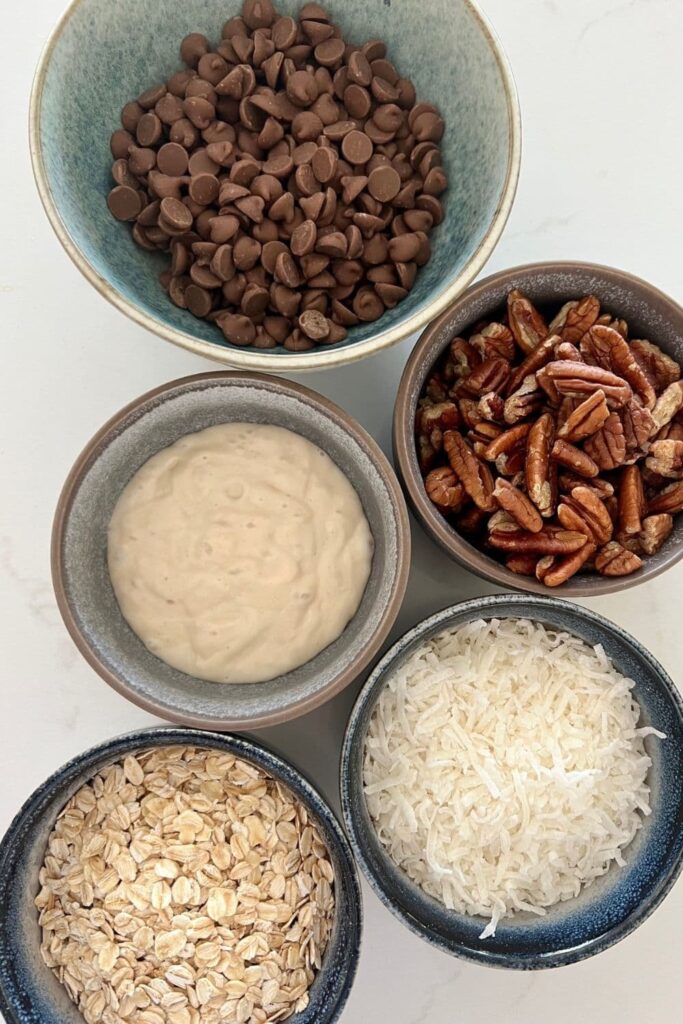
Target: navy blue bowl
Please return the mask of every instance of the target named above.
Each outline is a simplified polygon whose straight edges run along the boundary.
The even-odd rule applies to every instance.
[[[312,813],[328,848],[335,875],[336,908],[334,926],[321,968],[310,991],[310,1002],[305,1011],[290,1018],[293,1024],[330,1024],[338,1019],[349,996],[355,975],[359,953],[362,919],[361,896],[352,854],[339,823],[324,799],[295,767],[251,739],[197,730],[174,728],[153,728],[124,735],[86,751],[59,769],[30,796],[13,821],[0,845],[0,1012],[8,1024],[83,1024],[82,1016],[40,956],[38,915],[33,903],[38,890],[38,873],[44,856],[47,839],[59,811],[78,788],[105,765],[145,748],[179,744],[213,748],[232,753],[254,764],[288,786]]]
[[[340,785],[343,811],[352,846],[361,869],[384,905],[412,931],[446,952],[490,966],[523,970],[562,966],[597,954],[627,936],[655,910],[672,886],[683,865],[683,703],[670,677],[647,650],[624,630],[597,614],[565,601],[524,595],[500,595],[467,601],[445,609],[416,625],[388,651],[376,666],[359,695],[348,725],[342,753]],[[439,632],[478,618],[495,618],[527,618],[575,634],[592,646],[600,642],[618,670],[635,681],[634,692],[642,711],[640,725],[652,725],[668,735],[664,741],[649,736],[644,743],[653,762],[648,779],[652,812],[625,852],[626,867],[613,864],[606,873],[574,898],[555,905],[542,917],[522,912],[499,923],[495,937],[479,939],[486,919],[458,914],[426,894],[396,866],[378,841],[363,795],[362,766],[365,736],[374,705],[387,678],[424,642]]]

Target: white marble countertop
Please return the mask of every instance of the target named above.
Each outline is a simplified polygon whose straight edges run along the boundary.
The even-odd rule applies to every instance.
[[[102,300],[71,265],[48,225],[32,183],[27,144],[27,103],[32,74],[41,46],[66,0],[37,0],[7,5],[3,15],[3,62],[0,282],[0,333],[3,343],[0,412],[0,613],[2,625],[2,702],[0,718],[0,832],[32,789],[70,756],[110,736],[155,722],[103,684],[77,653],[58,615],[50,585],[48,557],[51,519],[58,492],[76,453],[107,417],[132,398],[161,382],[212,366],[149,335]],[[683,24],[680,0],[485,0],[484,5],[509,54],[520,92],[524,129],[522,175],[512,217],[486,272],[537,259],[574,257],[612,264],[642,276],[682,300],[680,239],[683,225],[683,137],[681,133]],[[679,882],[660,909],[633,936],[594,959],[561,970],[527,974],[493,971],[448,958],[405,930],[365,886],[365,931],[359,971],[343,1024],[363,1024],[380,1019],[397,1024],[479,1024],[483,1022],[652,1024],[683,999],[680,953],[683,943],[683,882]],[[589,604],[635,634],[680,682],[683,562],[662,579]],[[399,377],[411,341],[362,364],[307,376],[305,382],[349,409],[389,451],[391,410]],[[262,733],[304,769],[337,805],[336,775],[340,737],[357,687],[353,687],[313,715]],[[395,635],[446,603],[493,591],[481,580],[446,562],[413,522],[414,567]]]

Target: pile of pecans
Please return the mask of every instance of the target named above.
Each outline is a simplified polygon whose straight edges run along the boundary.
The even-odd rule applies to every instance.
[[[273,1024],[305,1009],[328,942],[334,916],[334,873],[324,841],[302,802],[285,786],[254,765],[220,750],[168,745],[145,750],[104,768],[73,795],[60,813],[48,841],[36,899],[42,936],[41,953],[89,1024]]]
[[[229,18],[215,47],[201,33],[191,33],[179,46],[186,68],[126,104],[111,139],[114,185],[107,199],[113,217],[131,223],[133,240],[145,250],[169,252],[171,266],[159,278],[174,304],[214,323],[234,345],[301,351],[343,341],[350,326],[374,321],[405,298],[431,253],[428,233],[444,218],[440,196],[447,186],[439,145],[445,126],[434,105],[416,101],[415,87],[387,60],[385,43],[375,38],[358,47],[344,41],[339,28],[318,3],[305,3],[296,19],[278,14],[270,0],[245,0],[241,16]]]
[[[680,366],[656,345],[646,340],[628,340],[628,324],[601,311],[599,300],[591,295],[565,303],[549,324],[523,293],[513,290],[508,297],[506,314],[499,321],[476,324],[468,339],[455,337],[429,378],[419,402],[416,423],[418,457],[428,497],[453,526],[491,554],[499,556],[513,573],[535,577],[554,588],[579,572],[594,571],[605,576],[626,576],[642,568],[642,556],[656,554],[673,529],[673,516],[683,509],[683,385]]]

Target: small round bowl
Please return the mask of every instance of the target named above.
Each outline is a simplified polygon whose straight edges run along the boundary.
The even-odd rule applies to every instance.
[[[339,1019],[352,987],[358,961],[362,921],[361,895],[351,850],[338,821],[322,796],[295,767],[259,744],[249,739],[185,729],[156,728],[124,735],[86,751],[59,769],[26,800],[0,844],[0,1011],[7,1024],[82,1024],[84,1018],[40,956],[40,932],[34,900],[38,887],[38,873],[44,857],[47,840],[59,812],[75,791],[104,766],[146,748],[170,745],[191,745],[229,752],[265,770],[270,776],[285,783],[313,815],[328,849],[334,871],[336,904],[334,926],[321,968],[311,988],[308,1008],[291,1018],[292,1024],[329,1024]]]
[[[480,320],[493,319],[504,310],[507,294],[513,289],[521,289],[542,311],[545,304],[556,310],[567,300],[590,294],[597,295],[603,309],[627,320],[631,337],[651,340],[683,366],[683,308],[672,299],[645,281],[620,270],[588,263],[562,262],[545,262],[517,267],[497,273],[474,285],[423,332],[407,361],[398,389],[393,418],[393,443],[396,469],[411,507],[424,530],[452,558],[467,569],[506,589],[548,594],[548,588],[536,579],[516,574],[475,546],[449,524],[427,497],[417,459],[414,429],[417,404],[426,380],[435,364],[450,342]],[[659,575],[683,557],[683,519],[683,515],[674,518],[674,531],[656,555],[645,557],[643,568],[630,576],[615,578],[589,574],[578,574],[558,589],[563,596],[590,597],[626,590]]]
[[[340,780],[343,813],[354,854],[363,873],[385,906],[413,932],[445,952],[489,966],[526,970],[561,966],[593,956],[627,936],[654,911],[673,885],[683,865],[683,702],[667,672],[639,642],[604,617],[563,600],[520,595],[501,595],[470,600],[445,609],[419,623],[392,646],[376,666],[359,695],[348,724],[342,752]],[[363,791],[363,757],[366,732],[376,702],[387,679],[423,643],[436,634],[479,618],[526,618],[575,634],[590,645],[601,644],[620,672],[635,681],[635,695],[642,710],[641,725],[651,725],[666,733],[667,740],[646,739],[645,744],[653,762],[648,779],[652,812],[625,851],[626,867],[613,864],[606,873],[574,898],[555,905],[542,917],[523,912],[499,922],[494,938],[478,938],[486,923],[484,918],[458,914],[426,894],[397,867],[380,844],[368,812]]]
[[[241,729],[267,726],[300,716],[328,700],[356,678],[378,653],[398,613],[406,587],[410,560],[410,533],[406,506],[393,470],[374,440],[343,410],[308,388],[265,375],[219,371],[175,380],[141,396],[109,420],[86,446],[69,474],[58,503],[52,536],[52,576],[58,604],[66,625],[81,653],[106,682],[128,699],[163,719],[198,728]],[[167,665],[150,652],[125,621],[115,597],[107,567],[107,531],[114,505],[130,478],[153,454],[185,435],[219,423],[241,421],[273,424],[292,430],[322,448],[340,468],[358,493],[376,545],[370,575],[359,609],[340,637],[306,664],[273,680],[252,684],[223,684],[199,680]]]
[[[407,298],[377,322],[354,327],[342,344],[298,354],[280,348],[269,352],[229,345],[215,326],[173,306],[159,285],[158,274],[167,264],[161,256],[140,250],[132,241],[128,227],[112,220],[105,201],[110,185],[109,139],[124,104],[159,79],[165,79],[181,65],[177,46],[186,33],[199,31],[216,41],[225,20],[241,11],[241,2],[144,0],[73,0],[54,30],[38,66],[31,99],[30,141],[35,179],[50,222],[71,259],[98,291],[131,319],[165,339],[204,356],[238,367],[285,372],[324,368],[349,363],[395,343],[424,326],[455,299],[482,269],[500,237],[514,199],[520,163],[520,116],[515,88],[506,57],[488,23],[471,0],[431,0],[427,17],[423,0],[368,4],[365,0],[331,0],[325,5],[351,41],[384,38],[400,72],[414,80],[419,98],[439,105],[447,126],[442,148],[451,186],[446,196],[444,223],[432,234],[433,255]],[[299,0],[277,0],[281,14],[297,14]]]

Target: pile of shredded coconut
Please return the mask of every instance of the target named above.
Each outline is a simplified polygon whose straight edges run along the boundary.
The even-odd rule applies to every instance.
[[[386,683],[375,706],[366,737],[364,768],[365,799],[379,838],[394,862],[428,893],[455,911],[491,919],[480,937],[493,936],[500,919],[521,910],[543,915],[547,907],[572,897],[608,869],[611,863],[625,864],[622,854],[650,812],[647,773],[651,763],[643,741],[649,735],[666,738],[654,728],[638,728],[640,709],[632,693],[633,681],[619,674],[600,645],[592,649],[579,638],[524,619],[477,620],[435,637],[416,650]]]

